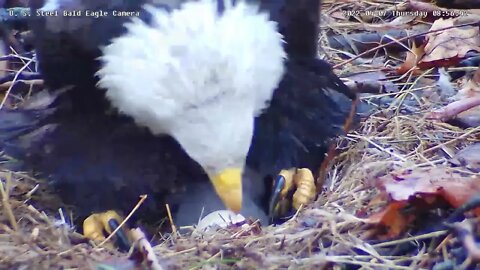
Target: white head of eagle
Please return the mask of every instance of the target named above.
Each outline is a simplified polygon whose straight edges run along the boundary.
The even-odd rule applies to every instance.
[[[285,54],[282,37],[278,32],[276,23],[269,20],[268,15],[260,12],[258,7],[241,1],[232,4],[230,0],[224,2],[225,10],[219,13],[217,0],[202,0],[184,3],[180,8],[170,12],[147,5],[145,9],[152,14],[152,21],[149,25],[137,18],[126,24],[127,33],[113,40],[111,44],[103,48],[102,67],[98,72],[99,86],[106,89],[106,96],[119,111],[134,118],[137,124],[148,127],[154,134],[168,134],[175,138],[189,155],[201,165],[210,178],[219,196],[229,209],[239,212],[242,202],[242,188],[241,179],[252,137],[255,117],[267,106],[283,75]]]

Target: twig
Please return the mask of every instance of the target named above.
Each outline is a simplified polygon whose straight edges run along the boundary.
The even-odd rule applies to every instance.
[[[360,139],[361,139],[371,144],[383,152],[384,152],[395,157],[404,162],[408,161],[407,160],[406,158],[400,155],[393,152],[391,152],[386,149],[365,136],[361,136],[353,134],[349,134],[346,136]]]
[[[3,185],[3,181],[0,180],[0,195],[1,193],[3,207],[6,214],[13,229],[13,230],[18,231],[18,225],[9,202],[9,194],[7,189],[8,189],[9,184],[7,184],[11,182],[11,173],[6,172],[5,175],[6,182],[6,186]]]
[[[26,81],[41,80],[43,76],[39,73],[35,72],[25,71],[26,72],[21,72],[17,75],[18,72],[13,73],[13,72],[0,78],[0,84],[4,85],[6,83],[12,83],[15,81],[15,77],[17,81]]]
[[[455,222],[459,219],[464,216],[464,213],[480,207],[480,194],[479,196],[478,194],[469,199],[469,200],[459,207],[452,213],[449,216],[445,222],[447,223],[451,223]]]
[[[33,62],[33,59],[30,59],[25,65],[20,68],[13,79],[13,82],[15,82],[23,71]],[[8,98],[11,91],[13,89],[14,83],[12,83],[6,92],[4,97],[1,103],[0,104],[0,110],[2,109],[5,103]]]
[[[160,264],[156,255],[151,245],[147,239],[146,238],[145,234],[138,228],[131,230],[131,235],[137,242],[137,246],[140,251],[144,256],[148,266],[150,270],[162,270],[164,269]]]
[[[124,225],[131,217],[136,211],[143,203],[146,200],[147,196],[146,194],[140,196],[140,199],[135,206],[130,212],[127,216],[119,225],[115,230],[111,232],[109,236],[98,245],[98,247],[100,247],[110,240],[116,233],[117,231],[121,229]]]
[[[187,253],[193,252],[197,250],[197,247],[194,247],[180,251],[170,254],[166,255],[162,255],[163,258],[168,258],[176,256]]]
[[[437,145],[423,151],[423,154],[439,149],[462,139],[466,137],[467,137],[473,133],[478,132],[480,131],[480,126],[473,128],[467,132],[466,132],[458,137],[443,143]]]
[[[169,204],[166,204],[167,216],[168,214],[169,221],[171,226],[172,232],[175,236],[177,236],[177,232],[176,227],[174,223],[170,209]]]
[[[417,236],[409,237],[397,240],[386,242],[381,243],[372,245],[372,247],[376,248],[390,246],[396,245],[407,242],[423,239],[429,239],[435,237],[441,236],[449,233],[449,231],[447,230],[440,230],[442,231],[438,231],[426,234],[419,235]]]
[[[19,83],[21,82],[31,86],[32,85],[43,85],[44,83],[45,82],[41,79],[35,80],[22,80],[12,81],[6,82],[2,84],[0,84],[0,89],[3,88],[12,87],[14,84]]]

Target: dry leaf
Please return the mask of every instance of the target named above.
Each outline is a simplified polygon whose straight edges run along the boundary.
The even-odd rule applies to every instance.
[[[480,40],[478,27],[470,26],[466,26],[459,28],[452,28],[439,32],[430,33],[426,35],[427,42],[424,49],[425,55],[418,64],[421,69],[425,69],[433,67],[446,66],[454,66],[465,56],[468,51],[480,51]],[[430,30],[434,30],[454,26],[456,20],[452,19],[439,19],[435,21]]]
[[[378,179],[379,188],[383,190],[395,201],[408,201],[410,197],[417,197],[426,194],[431,194],[443,197],[452,207],[459,207],[480,191],[480,176],[472,177],[466,177],[445,167],[439,167],[437,168],[429,168],[414,170],[408,170],[398,174],[391,174]]]
[[[417,47],[415,43],[414,42],[411,50],[407,52],[406,59],[402,65],[396,70],[397,74],[404,74],[413,69],[414,71],[417,70],[417,64],[418,62],[424,54],[424,46]]]
[[[385,207],[382,211],[374,214],[369,217],[368,221],[372,223],[382,225],[386,230],[386,234],[381,234],[389,238],[394,238],[399,236],[404,230],[409,223],[413,221],[415,217],[411,215],[406,215],[402,214],[400,210],[404,208],[408,204],[405,202],[392,202]]]
[[[399,236],[406,229],[408,225],[418,218],[414,211],[401,211],[404,209],[412,206],[418,210],[423,210],[437,207],[437,203],[444,201],[448,203],[455,208],[460,207],[474,196],[480,192],[480,176],[472,177],[467,177],[453,171],[447,167],[438,167],[434,168],[420,168],[416,170],[406,170],[399,173],[392,173],[377,179],[376,185],[382,192],[379,196],[391,198],[383,210],[377,213],[373,214],[367,219],[369,223],[377,224],[381,226],[375,228],[377,236],[380,233],[380,238],[386,237],[391,238]],[[383,227],[386,231],[381,233],[377,230]],[[475,213],[480,214],[480,209],[476,209]]]

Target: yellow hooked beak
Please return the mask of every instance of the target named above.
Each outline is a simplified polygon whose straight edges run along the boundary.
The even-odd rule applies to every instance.
[[[242,170],[238,168],[229,168],[222,171],[218,174],[210,177],[212,183],[217,193],[224,204],[228,209],[236,213],[240,212],[242,205]]]

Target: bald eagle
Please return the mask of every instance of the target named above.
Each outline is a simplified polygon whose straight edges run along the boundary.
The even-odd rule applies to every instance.
[[[66,203],[78,206],[77,214],[81,217],[108,209],[130,210],[142,193],[151,196],[135,215],[136,220],[157,220],[162,216],[166,201],[174,207],[201,191],[191,188],[208,182],[226,207],[237,212],[248,203],[262,208],[269,195],[270,183],[265,180],[275,176],[284,168],[304,167],[316,172],[326,153],[330,140],[342,132],[354,96],[333,72],[329,64],[317,58],[317,47],[320,0],[245,1],[239,0],[203,0],[193,1],[171,0],[49,0],[45,2],[33,0],[31,26],[35,36],[35,47],[39,68],[49,89],[38,94],[25,106],[14,110],[4,109],[0,112],[7,121],[0,121],[2,147],[6,153],[21,161],[24,167],[48,179]],[[202,198],[205,202],[214,199],[209,195]]]

